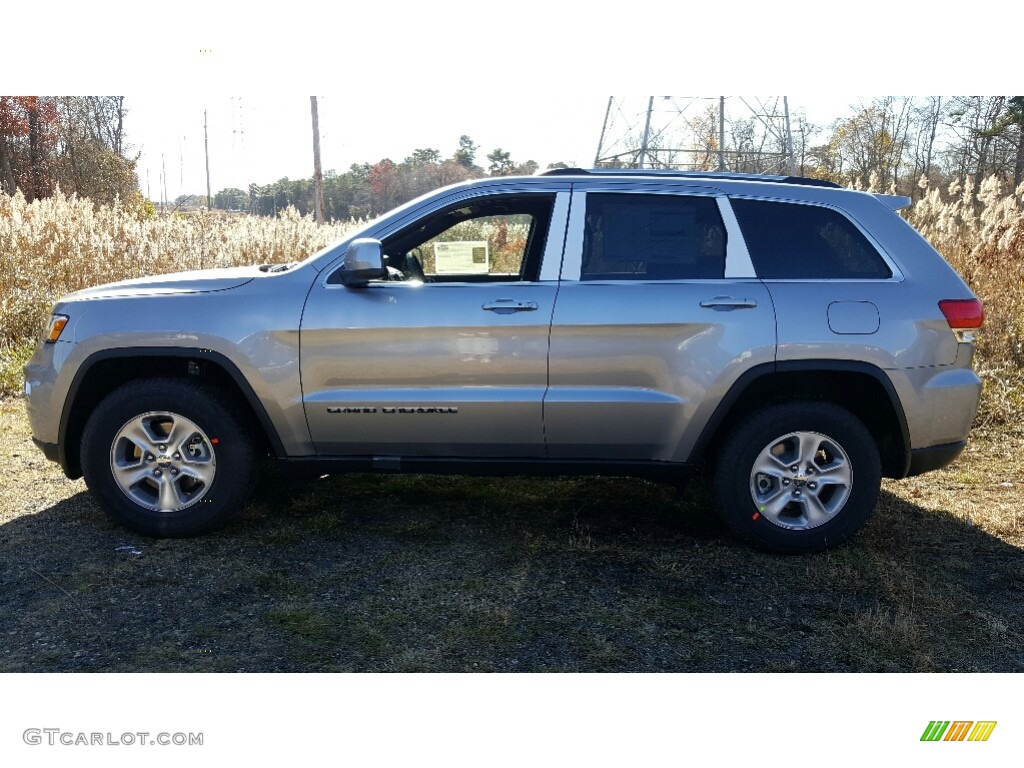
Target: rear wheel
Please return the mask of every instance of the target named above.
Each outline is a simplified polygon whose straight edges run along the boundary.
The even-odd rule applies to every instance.
[[[217,391],[186,379],[149,379],[130,382],[113,391],[98,406],[87,423],[82,439],[82,468],[86,483],[109,515],[123,525],[146,535],[175,537],[198,534],[219,526],[244,503],[254,479],[256,459],[252,438],[231,403]]]
[[[802,402],[769,407],[734,429],[720,449],[714,471],[714,493],[719,514],[732,530],[760,547],[779,552],[816,552],[842,543],[861,529],[874,509],[880,488],[881,470],[878,449],[867,428],[847,410],[827,403]]]

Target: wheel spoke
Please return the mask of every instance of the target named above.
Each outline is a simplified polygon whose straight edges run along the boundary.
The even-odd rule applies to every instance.
[[[816,468],[819,474],[818,478],[818,482],[822,484],[843,485],[849,485],[851,478],[851,470],[848,462],[836,459],[832,464]]]
[[[815,493],[810,493],[803,496],[802,501],[803,515],[806,519],[807,523],[807,527],[814,527],[828,521],[832,516]]]
[[[788,471],[789,465],[774,455],[770,450],[766,450],[759,456],[752,469],[752,474],[763,474],[772,476],[781,480]]]
[[[814,495],[831,516],[839,512],[845,504],[850,495],[851,489],[849,484],[841,482],[826,482],[820,483]],[[828,490],[828,494],[822,499],[822,494]]]
[[[180,418],[175,417],[172,422],[169,432],[165,439],[168,453],[172,453],[176,452],[184,454],[185,448],[185,443],[195,432],[194,425]]]
[[[834,487],[849,488],[849,472],[832,475],[819,475],[816,480],[819,489],[819,493],[826,487]]]
[[[789,491],[781,491],[772,498],[772,499],[766,502],[762,502],[759,509],[761,513],[776,522],[780,515],[792,499]]]
[[[154,422],[159,421],[165,421],[169,417],[165,414],[150,414],[139,419],[141,427],[144,431],[150,444],[158,451],[158,446],[166,443],[166,436],[162,433],[162,429],[158,432],[154,426]]]
[[[809,466],[815,466],[815,458],[823,442],[821,436],[804,433],[800,433],[799,440],[798,463],[801,468],[805,469]]]
[[[215,472],[215,466],[208,461],[183,464],[180,468],[180,473],[182,476],[189,477],[202,482],[204,485],[209,486],[212,482]]]
[[[788,489],[784,488],[779,484],[774,487],[763,494],[759,493],[754,493],[755,502],[760,505],[765,505],[770,503],[776,499],[781,495],[788,492]]]
[[[160,511],[175,511],[184,505],[184,501],[181,497],[179,489],[175,481],[166,475],[158,478],[159,490],[159,501],[158,503]]]
[[[154,440],[147,429],[141,418],[137,418],[125,426],[119,434],[119,437],[124,438],[136,446],[144,453],[153,451]]]
[[[140,463],[129,465],[113,465],[113,470],[121,487],[126,489],[131,488],[144,479],[150,476],[150,468],[140,461]]]

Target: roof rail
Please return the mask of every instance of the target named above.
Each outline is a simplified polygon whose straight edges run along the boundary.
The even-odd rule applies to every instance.
[[[841,185],[826,180],[795,176],[787,176],[711,171],[688,171],[664,169],[613,169],[603,168],[591,169],[569,168],[555,168],[542,171],[536,175],[544,176],[583,175],[596,176],[614,176],[618,175],[696,178],[768,182],[837,188]]]

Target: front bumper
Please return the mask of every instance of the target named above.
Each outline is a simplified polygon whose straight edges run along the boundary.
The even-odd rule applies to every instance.
[[[44,442],[32,436],[32,441],[42,452],[47,459],[58,464],[69,479],[77,479],[81,477],[81,472],[73,472],[69,469],[66,455],[63,446],[60,444]]]
[[[49,460],[63,465],[62,461],[63,457],[63,452],[60,445],[52,443],[46,443],[32,436],[33,443],[43,452],[45,457]]]

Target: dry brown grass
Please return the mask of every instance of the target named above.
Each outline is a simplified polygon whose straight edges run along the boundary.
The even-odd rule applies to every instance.
[[[90,286],[147,275],[196,269],[300,260],[340,237],[359,223],[354,221],[318,227],[311,217],[302,217],[291,207],[276,218],[221,215],[204,211],[140,219],[133,210],[122,206],[95,206],[90,200],[59,194],[29,204],[19,192],[15,197],[0,195],[0,347],[16,346],[35,336],[53,301],[64,294]]]
[[[61,295],[88,286],[150,274],[198,268],[299,260],[349,231],[358,221],[317,228],[312,219],[289,209],[277,218],[212,215],[205,212],[139,220],[133,211],[121,206],[94,206],[89,200],[58,195],[28,204],[20,194],[14,197],[0,195],[0,353],[0,398],[20,389],[19,372],[13,368],[25,355],[25,344],[35,337],[53,301]],[[1019,423],[1024,415],[1024,185],[1012,192],[990,177],[976,190],[971,182],[932,189],[909,211],[908,220],[927,237],[964,278],[986,304],[986,327],[980,335],[977,367],[986,385],[977,424],[991,426]]]
[[[910,211],[908,219],[944,256],[985,304],[986,316],[985,326],[979,337],[977,368],[986,386],[978,422],[982,425],[1017,424],[1024,413],[1024,183],[1015,190],[1007,190],[997,178],[989,177],[976,190],[972,181],[952,183],[947,189],[930,188]]]
[[[6,482],[0,505],[0,672],[59,671],[924,671],[1024,671],[1024,621],[1019,592],[1024,573],[1024,512],[1019,503],[1024,437],[977,434],[963,457],[947,469],[902,481],[886,481],[875,514],[861,534],[842,548],[816,555],[786,558],[757,552],[731,538],[709,510],[698,483],[679,495],[671,487],[614,478],[554,479],[346,475],[304,480],[268,471],[240,517],[223,530],[194,540],[153,540],[111,524],[80,481],[70,481],[31,444],[22,401],[0,404],[0,458]]]

